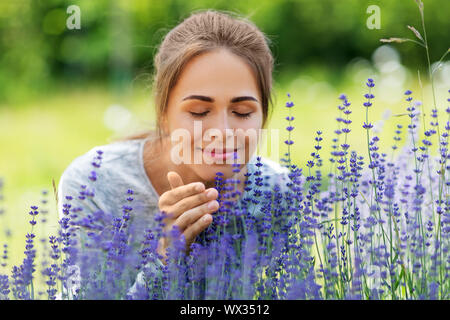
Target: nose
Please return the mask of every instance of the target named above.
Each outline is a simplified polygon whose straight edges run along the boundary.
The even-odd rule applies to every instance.
[[[218,139],[224,142],[227,140],[225,139],[230,139],[234,136],[233,129],[230,125],[230,121],[229,116],[226,111],[227,110],[224,110],[218,113],[217,113],[210,123],[208,129],[216,129],[211,131],[211,137],[214,137],[214,139]],[[218,134],[220,131],[220,137]]]

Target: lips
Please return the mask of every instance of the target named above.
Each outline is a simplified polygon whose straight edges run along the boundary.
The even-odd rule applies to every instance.
[[[211,158],[216,159],[226,160],[227,159],[231,159],[234,155],[239,149],[240,148],[235,149],[231,149],[227,148],[223,149],[215,149],[207,150],[203,148],[204,149],[201,149],[204,154]]]
[[[238,149],[214,149],[210,151],[211,153],[220,154],[225,154],[230,153],[237,152]],[[203,151],[205,151],[204,149]]]

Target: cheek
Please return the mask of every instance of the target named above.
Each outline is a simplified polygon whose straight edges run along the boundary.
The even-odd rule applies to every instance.
[[[179,116],[174,116],[170,119],[169,124],[169,134],[173,134],[178,130],[182,130],[184,135],[185,132],[188,132],[191,138],[191,140],[193,140],[194,134],[194,121],[190,118],[186,116],[177,115]]]
[[[255,116],[255,118],[247,120],[243,126],[246,129],[252,129],[257,130],[262,128],[262,119],[258,117],[257,119]]]
[[[256,131],[258,131],[261,129],[262,129],[263,122],[263,118],[261,110],[252,117],[242,122],[240,126],[244,129],[252,129]]]
[[[238,125],[240,126],[236,126],[235,129],[241,129],[236,131],[237,132],[252,133],[258,135],[260,132],[262,128],[262,119],[255,117],[254,118],[243,121]]]
[[[170,131],[177,130],[175,129],[183,128],[188,130],[192,129],[189,127],[193,127],[193,123],[192,119],[180,112],[181,113],[174,113],[176,112],[169,114],[168,121]]]

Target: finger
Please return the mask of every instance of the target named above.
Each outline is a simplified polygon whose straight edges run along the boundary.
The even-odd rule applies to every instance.
[[[209,201],[217,199],[218,195],[218,191],[214,188],[210,188],[202,192],[185,198],[179,201],[169,208],[175,219],[177,217],[189,210],[197,207]]]
[[[159,200],[159,207],[169,206],[173,205],[185,198],[203,192],[205,188],[204,184],[200,182],[194,182],[187,185],[184,185],[177,187],[162,194]]]
[[[203,216],[210,214],[217,211],[219,207],[219,203],[215,200],[213,200],[199,206],[189,210],[180,215],[174,223],[180,230],[184,230],[189,227],[189,225],[193,224]]]
[[[212,221],[213,220],[211,215],[209,214],[205,214],[205,215],[187,228],[183,233],[183,236],[184,234],[186,240],[186,244],[189,245],[194,241],[197,235],[198,235],[210,225]]]
[[[184,185],[183,181],[181,177],[177,172],[173,171],[169,171],[167,175],[167,178],[172,189],[179,187]]]

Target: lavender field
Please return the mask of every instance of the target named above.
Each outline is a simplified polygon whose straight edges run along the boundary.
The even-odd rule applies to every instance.
[[[184,240],[175,229],[164,233],[164,212],[158,212],[155,228],[146,228],[143,239],[137,239],[133,217],[141,208],[135,204],[135,190],[129,189],[123,195],[123,205],[114,212],[85,212],[85,203],[95,198],[96,185],[101,178],[104,150],[97,148],[90,170],[84,173],[90,184],[80,186],[77,194],[58,194],[58,176],[74,156],[102,142],[112,135],[115,118],[146,118],[146,93],[139,92],[138,102],[129,102],[134,110],[130,113],[96,92],[89,98],[105,107],[93,111],[79,100],[72,117],[62,106],[61,116],[53,118],[42,108],[0,113],[0,128],[6,128],[1,136],[0,185],[0,300],[120,300],[124,299],[253,300],[321,299],[328,300],[448,300],[450,296],[450,181],[449,144],[450,124],[450,66],[446,59],[450,49],[432,59],[426,33],[423,2],[416,0],[417,10],[422,25],[408,26],[411,38],[390,37],[381,40],[370,61],[357,59],[348,65],[341,85],[331,86],[320,77],[327,74],[323,69],[313,68],[276,86],[277,105],[269,128],[280,128],[281,164],[287,170],[289,180],[267,186],[261,158],[257,158],[256,171],[246,175],[245,193],[238,192],[236,180],[224,178],[223,173],[216,172],[215,187],[219,192],[219,208],[211,225],[199,235],[186,253]],[[426,73],[404,68],[395,47],[410,45],[423,54]],[[166,264],[157,252],[158,240],[164,236],[172,239]],[[72,128],[73,135],[61,137],[49,128],[56,118],[60,129]],[[13,138],[30,127],[20,149]],[[44,157],[40,149],[54,143],[51,156]],[[138,123],[130,119],[129,126],[113,132],[119,136]],[[4,119],[22,119],[23,127],[13,125]],[[50,158],[64,158],[52,167]],[[106,129],[95,126],[102,117]],[[27,192],[22,191],[25,184],[34,186]],[[63,96],[53,104],[64,104]],[[85,120],[87,125],[78,127]]]

